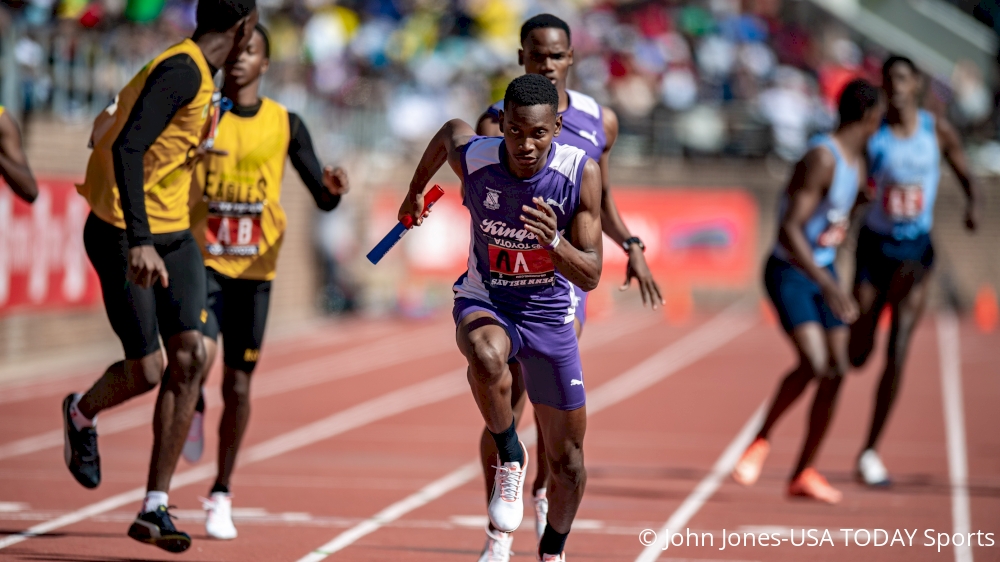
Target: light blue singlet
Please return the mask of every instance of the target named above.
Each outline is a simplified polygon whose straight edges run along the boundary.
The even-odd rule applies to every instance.
[[[813,259],[816,266],[825,267],[833,263],[836,255],[836,248],[843,240],[848,224],[850,212],[857,198],[859,179],[858,170],[848,164],[830,135],[817,136],[810,143],[810,150],[818,146],[823,146],[835,156],[836,162],[834,174],[829,190],[805,225],[805,235],[813,250]],[[775,244],[773,255],[785,261],[792,261],[791,253],[779,243]],[[780,200],[778,216],[779,224],[783,219],[788,207],[788,196],[787,191]]]
[[[897,240],[912,240],[930,232],[933,224],[933,209],[938,189],[941,156],[934,118],[929,112],[920,109],[918,125],[914,134],[907,138],[901,138],[895,135],[888,124],[884,123],[868,142],[869,175],[875,180],[876,194],[867,214],[866,226],[876,233],[891,237]]]

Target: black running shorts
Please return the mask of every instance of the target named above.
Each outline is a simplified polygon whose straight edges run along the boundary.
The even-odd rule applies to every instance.
[[[271,281],[265,281],[230,278],[210,268],[206,268],[208,293],[208,318],[203,329],[205,336],[216,340],[223,333],[224,361],[226,366],[251,374],[258,361],[268,313],[271,287]]]
[[[168,287],[164,288],[158,279],[151,288],[145,289],[137,286],[127,280],[127,259],[129,249],[125,231],[105,222],[91,213],[87,220],[84,231],[84,243],[88,256],[100,279],[105,307],[110,323],[121,341],[126,359],[138,360],[160,349],[159,336],[165,341],[180,333],[193,330],[200,331],[207,315],[204,267],[200,249],[189,230],[153,235],[154,247],[164,261],[169,277]]]

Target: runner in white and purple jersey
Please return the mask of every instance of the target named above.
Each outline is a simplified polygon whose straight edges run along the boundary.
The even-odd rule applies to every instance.
[[[511,400],[512,364],[518,364],[534,407],[540,433],[550,444],[542,460],[551,470],[548,519],[537,549],[539,561],[563,562],[565,542],[583,495],[586,479],[582,448],[586,425],[584,378],[574,326],[576,307],[573,285],[591,291],[599,282],[602,263],[600,167],[580,149],[552,142],[561,128],[556,87],[540,75],[530,74],[515,79],[507,88],[501,121],[504,137],[478,137],[465,121],[451,120],[432,139],[415,172],[399,217],[410,215],[420,225],[424,189],[446,160],[461,179],[463,203],[470,211],[472,236],[468,271],[456,281],[454,313],[459,348],[469,361],[469,382],[499,459],[487,509],[495,538],[485,560],[508,560],[511,537],[523,518],[523,491],[528,462],[527,450],[517,437]]]
[[[663,301],[659,288],[652,276],[645,260],[643,242],[629,231],[619,214],[610,192],[610,154],[619,133],[618,119],[614,111],[601,105],[591,97],[567,88],[568,75],[573,62],[570,27],[565,21],[551,14],[541,14],[528,19],[521,28],[521,47],[517,58],[527,74],[543,75],[556,87],[559,97],[559,112],[563,125],[556,141],[562,145],[571,145],[583,151],[600,166],[602,191],[601,210],[603,232],[623,249],[629,258],[623,290],[629,287],[633,278],[637,280],[643,301],[656,309]],[[543,533],[546,519],[548,467],[540,463],[532,487],[536,519],[536,534],[540,538]],[[481,441],[481,457],[485,478],[487,498],[491,495],[494,476],[492,466],[497,453],[485,429]],[[500,113],[504,104],[500,101],[491,106],[480,118],[476,128],[479,135],[500,135]],[[526,402],[523,380],[514,364],[514,384],[511,395],[515,418],[519,421]],[[487,556],[489,550],[505,549],[497,543],[495,530],[487,528],[487,543],[480,562],[506,561],[507,554]],[[576,333],[580,337],[587,316],[587,293],[577,288]],[[537,446],[539,456],[544,455],[544,437],[539,435]]]
[[[518,54],[518,61],[527,74],[539,74],[550,80],[559,92],[559,114],[564,121],[557,142],[581,149],[600,166],[602,174],[602,195],[601,210],[603,231],[630,256],[623,289],[629,286],[633,278],[637,280],[644,303],[648,302],[655,310],[663,301],[660,290],[649,269],[644,256],[645,246],[639,238],[632,235],[624,223],[610,194],[610,154],[619,132],[618,120],[614,111],[599,104],[594,98],[567,88],[569,70],[573,63],[573,52],[570,27],[565,21],[551,14],[540,14],[529,19],[522,26],[520,34],[522,47]],[[477,133],[488,136],[499,136],[499,113],[503,106],[502,100],[492,105],[481,117],[477,125]],[[576,294],[580,301],[576,317],[576,329],[578,336],[582,333],[587,314],[587,293],[577,289]]]

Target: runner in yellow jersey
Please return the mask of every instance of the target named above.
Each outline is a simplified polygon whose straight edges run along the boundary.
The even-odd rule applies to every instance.
[[[153,389],[163,379],[153,418],[154,440],[145,496],[140,513],[128,531],[130,537],[172,552],[183,552],[192,544],[189,536],[175,528],[168,512],[168,488],[192,418],[207,361],[201,331],[207,317],[205,277],[200,251],[189,229],[189,197],[194,157],[206,136],[217,68],[240,55],[257,23],[256,0],[199,0],[195,35],[171,47],[152,60],[120,92],[111,105],[95,119],[91,142],[93,148],[84,182],[77,188],[92,207],[84,231],[84,245],[99,277],[108,318],[123,346],[125,359],[112,365],[85,394],[71,394],[63,401],[66,463],[76,480],[89,489],[99,485],[101,477],[95,426],[97,413]],[[166,343],[166,375],[159,339]]]
[[[218,152],[207,156],[199,162],[194,175],[192,199],[195,203],[191,215],[192,231],[201,246],[207,272],[208,296],[208,318],[203,330],[209,365],[214,361],[219,333],[223,334],[224,377],[222,390],[225,406],[219,429],[218,474],[205,505],[207,513],[206,534],[217,539],[232,539],[238,536],[231,517],[230,479],[250,412],[249,391],[251,376],[258,360],[268,311],[271,286],[287,220],[279,200],[287,156],[322,211],[331,211],[349,189],[346,173],[340,168],[322,168],[314,152],[310,134],[299,117],[271,99],[259,97],[260,81],[269,64],[269,43],[265,29],[258,25],[246,48],[234,64],[227,64],[223,94],[234,102],[234,108],[221,119],[213,145]],[[184,449],[184,457],[192,463],[201,458],[203,447],[202,415],[196,413]],[[204,400],[199,400],[199,410],[203,412]]]
[[[0,175],[17,195],[29,203],[33,202],[38,194],[38,189],[23,150],[21,133],[16,123],[2,105],[0,105]]]

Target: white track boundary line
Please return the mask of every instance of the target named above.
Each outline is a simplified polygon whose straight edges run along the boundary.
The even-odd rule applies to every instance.
[[[745,424],[735,438],[726,448],[713,466],[711,471],[698,484],[657,533],[658,540],[646,546],[635,562],[655,562],[663,551],[664,540],[669,540],[670,529],[678,530],[685,526],[718,489],[723,481],[732,471],[741,454],[750,444],[763,423],[767,402],[763,402]]]
[[[468,391],[465,366],[426,381],[405,387],[341,411],[328,417],[247,448],[240,456],[239,466],[272,458],[299,448],[313,444],[379,420],[391,417],[410,410],[449,399]],[[32,538],[143,499],[146,487],[138,487],[34,526],[20,533],[0,539],[0,550]],[[171,482],[171,491],[216,476],[215,465],[207,464],[175,475]],[[622,326],[611,325],[602,336],[599,343],[606,343],[643,328],[653,322],[637,322]]]
[[[341,411],[328,417],[247,448],[241,456],[240,466],[272,458],[296,449],[304,447],[385,418],[459,395],[467,390],[466,371],[464,367],[420,383],[405,387]],[[0,550],[28,539],[140,500],[145,496],[145,487],[137,487],[52,520],[41,523],[23,532],[0,539]],[[208,464],[175,475],[171,482],[171,491],[214,476],[217,468],[213,465]]]
[[[937,323],[943,406],[946,429],[947,451],[951,490],[953,529],[953,534],[961,534],[968,538],[971,525],[965,422],[961,367],[959,331],[958,321],[953,312],[947,312],[938,316]],[[965,541],[962,546],[954,546],[955,562],[973,562],[972,546]]]
[[[589,393],[587,400],[588,416],[633,396],[661,381],[681,369],[688,366],[726,344],[755,325],[757,321],[748,317],[741,303],[728,308],[686,336],[662,349],[641,363]],[[297,562],[318,562],[346,548],[361,538],[376,531],[382,527],[462,486],[481,475],[480,461],[475,459],[445,476],[432,482],[415,493],[389,506],[301,558]],[[536,434],[533,426],[520,435],[527,446],[534,442]],[[587,340],[583,339],[583,346],[587,346]]]
[[[387,353],[381,343],[352,348],[327,357],[320,357],[292,365],[263,372],[253,387],[250,399],[255,400],[358,375],[446,352],[454,348],[449,338],[440,338],[439,328],[433,327],[405,336],[392,347],[400,353]],[[107,413],[99,425],[99,436],[112,435],[149,424],[153,414],[153,404],[145,404]],[[21,456],[63,445],[63,429],[55,429],[0,445],[0,460]],[[649,315],[642,320],[625,325],[614,323],[604,325],[592,335],[600,343],[618,338],[623,332],[630,333],[652,325],[658,318]],[[217,392],[207,392],[208,409],[222,404]]]
[[[453,348],[453,344],[440,337],[440,328],[429,328],[410,335],[402,335],[403,340],[393,347],[397,352],[387,352],[383,343],[379,342],[349,349],[330,356],[321,357],[264,372],[253,388],[251,398],[255,400],[358,375],[446,352]],[[150,424],[153,414],[153,404],[143,404],[108,413],[106,418],[102,417],[98,426],[99,436],[107,436]],[[63,429],[55,429],[0,445],[0,461],[63,445]],[[217,393],[207,393],[210,407],[220,404]]]
[[[356,338],[369,340],[388,336],[393,333],[404,334],[409,330],[404,326],[365,325],[357,328],[348,325],[321,325],[321,332],[317,334],[310,332],[306,335],[305,329],[299,328],[292,333],[282,332],[268,345],[282,345],[282,353],[292,354],[347,343]],[[28,378],[0,383],[0,404],[14,403],[52,396],[65,396],[73,386],[90,384],[109,363],[100,359],[91,359],[83,362],[81,367],[79,360],[74,368],[90,366],[93,372],[78,371],[64,375],[46,376],[41,381]]]

